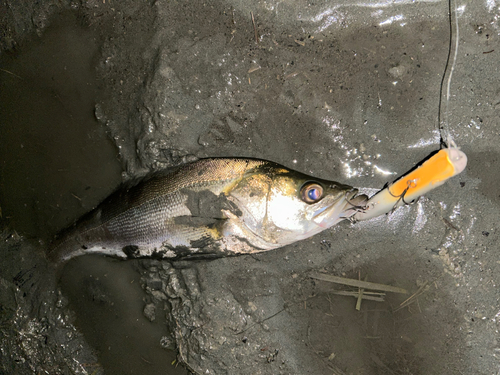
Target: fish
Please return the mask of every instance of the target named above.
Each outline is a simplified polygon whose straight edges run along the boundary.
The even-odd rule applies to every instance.
[[[192,259],[254,253],[271,250],[308,238],[352,217],[358,212],[363,210],[369,197],[358,193],[358,189],[333,181],[315,178],[269,161],[243,158],[207,158],[154,174],[133,186],[121,188],[56,238],[50,246],[47,257],[56,264],[62,265],[74,257],[95,253],[126,259],[150,257],[172,259]]]

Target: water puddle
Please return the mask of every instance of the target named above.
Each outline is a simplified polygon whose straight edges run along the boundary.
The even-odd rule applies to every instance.
[[[140,275],[135,268],[136,262],[126,262],[94,256],[76,258],[66,266],[61,281],[64,294],[68,297],[72,307],[77,313],[77,324],[92,347],[97,350],[100,363],[105,370],[105,374],[185,374],[186,370],[181,365],[177,368],[171,364],[175,362],[176,354],[172,349],[173,342],[168,333],[165,316],[171,312],[166,305],[156,309],[153,320],[149,321],[143,316],[147,298],[140,284]]]
[[[34,36],[30,41],[13,51],[4,52],[0,59],[0,121],[2,132],[0,139],[0,204],[2,215],[22,234],[46,240],[57,231],[88,211],[115,188],[121,180],[116,148],[94,116],[94,108],[98,82],[95,75],[95,61],[98,51],[97,34],[84,26],[71,12],[59,17],[44,33],[42,37]]]

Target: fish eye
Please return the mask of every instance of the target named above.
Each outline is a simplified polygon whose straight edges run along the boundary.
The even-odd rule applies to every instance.
[[[304,202],[309,203],[315,203],[319,201],[323,196],[323,187],[320,185],[316,183],[306,183],[301,189],[301,197]]]

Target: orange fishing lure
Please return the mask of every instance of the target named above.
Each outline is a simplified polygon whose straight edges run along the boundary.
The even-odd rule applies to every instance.
[[[386,188],[382,190],[369,199],[365,210],[357,213],[354,217],[357,220],[366,220],[389,212],[400,206],[408,203],[437,187],[441,185],[450,178],[462,172],[465,168],[467,164],[467,156],[456,147],[452,147],[441,150],[427,160],[419,167],[395,181]]]

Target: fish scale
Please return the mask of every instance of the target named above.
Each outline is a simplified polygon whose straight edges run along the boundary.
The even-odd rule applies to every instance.
[[[115,218],[104,224],[114,238],[120,238],[123,243],[134,243],[138,245],[147,245],[158,241],[162,242],[166,240],[169,234],[168,227],[168,220],[177,216],[190,215],[190,212],[184,204],[185,198],[177,191],[153,199],[139,206],[130,209],[119,215]]]

